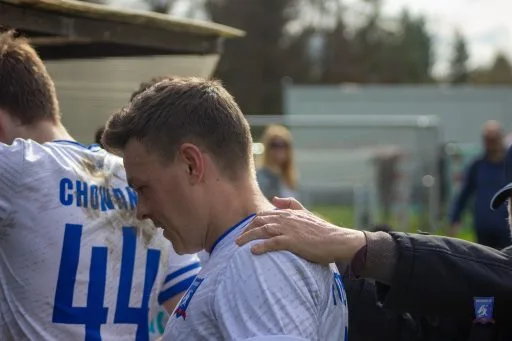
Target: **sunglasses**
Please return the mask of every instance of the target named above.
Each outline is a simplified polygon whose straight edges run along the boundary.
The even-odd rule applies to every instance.
[[[483,138],[483,142],[486,143],[499,143],[503,140],[501,138],[492,136],[484,136]]]
[[[273,149],[282,149],[287,148],[289,147],[288,143],[287,143],[283,141],[272,141],[269,145],[270,148]]]

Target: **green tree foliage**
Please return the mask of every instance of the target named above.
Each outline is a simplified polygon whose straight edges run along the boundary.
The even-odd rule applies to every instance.
[[[467,63],[469,59],[469,54],[467,50],[466,42],[464,36],[460,32],[456,32],[455,35],[453,51],[452,56],[450,63],[450,70],[449,81],[453,84],[463,84],[468,82],[470,77],[470,72]]]
[[[282,44],[285,27],[289,21],[296,19],[296,12],[295,7],[299,1],[293,0],[260,0],[256,1],[238,0],[209,0],[205,6],[213,21],[239,28],[246,31],[247,35],[242,39],[236,39],[228,41],[225,46],[225,52],[218,66],[215,76],[221,79],[235,96],[244,111],[249,114],[279,114],[281,103],[281,78],[285,75],[284,68],[286,62],[283,58]]]
[[[493,61],[489,67],[480,68],[474,71],[471,76],[471,82],[475,84],[486,85],[508,85],[512,84],[512,67],[510,62],[507,58],[503,53],[498,53]]]

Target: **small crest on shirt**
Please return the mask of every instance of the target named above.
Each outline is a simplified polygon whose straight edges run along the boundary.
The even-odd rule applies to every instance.
[[[475,320],[473,321],[476,323],[494,323],[493,316],[494,297],[474,297]]]
[[[185,321],[187,315],[186,311],[189,304],[192,298],[199,286],[202,282],[205,279],[197,277],[196,277],[194,281],[183,298],[182,299],[175,312],[176,318],[182,317]]]

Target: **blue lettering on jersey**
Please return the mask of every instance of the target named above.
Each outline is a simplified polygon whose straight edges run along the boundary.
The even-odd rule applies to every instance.
[[[72,206],[74,203],[77,207],[105,211],[116,209],[125,210],[134,210],[137,205],[137,195],[135,191],[128,186],[123,189],[119,188],[110,188],[103,186],[99,186],[95,184],[90,184],[84,181],[78,180],[74,181],[68,178],[61,178],[59,185],[59,199],[61,204],[65,206]]]
[[[90,204],[91,202],[90,207],[96,210],[99,208],[98,188],[99,187],[95,185],[91,185],[90,188],[91,197]]]
[[[130,209],[135,209],[137,205],[137,195],[135,191],[131,187],[127,186],[126,189],[127,195],[128,193],[128,198],[130,205]]]
[[[347,305],[347,300],[345,291],[343,286],[343,282],[341,274],[337,273],[334,273],[334,280],[332,286],[332,291],[334,303],[334,305],[337,305],[336,294],[338,295],[341,304]]]
[[[191,285],[187,292],[180,302],[175,312],[176,318],[182,317],[185,321],[186,317],[186,311],[190,302],[192,298],[199,286],[203,281],[205,279],[197,277],[196,277],[194,281]]]
[[[52,321],[54,323],[85,325],[85,341],[101,341],[101,325],[107,323],[108,307],[104,307],[104,301],[106,288],[108,251],[108,247],[92,246],[89,274],[89,278],[85,279],[81,276],[77,280],[83,225],[66,224],[64,235],[63,246],[56,288]],[[149,304],[150,294],[155,282],[160,262],[160,251],[152,249],[147,250],[144,284],[141,307],[132,307],[129,303],[131,295],[134,272],[137,234],[133,227],[123,227],[123,242],[116,304],[113,324],[133,324],[137,326],[134,341],[149,341]],[[86,307],[79,307],[73,306],[73,298],[77,282],[88,287],[86,303]]]
[[[61,204],[65,206],[69,206],[72,205],[73,201],[73,196],[71,192],[73,189],[73,183],[70,179],[66,178],[62,178],[60,182],[60,200]]]
[[[88,207],[88,186],[86,182],[78,181],[76,181],[76,190],[75,188],[76,202],[78,207]]]
[[[118,188],[113,188],[112,193],[113,191],[114,198],[116,203],[118,207],[126,210],[128,209],[128,205],[126,199],[126,198],[122,190]]]
[[[109,189],[104,187],[100,187],[101,206],[101,210],[104,211],[110,210],[114,209],[114,206],[111,197]]]

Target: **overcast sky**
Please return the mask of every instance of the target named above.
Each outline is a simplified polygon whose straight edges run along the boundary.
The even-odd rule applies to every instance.
[[[471,59],[471,65],[476,66],[489,63],[493,58],[497,50],[504,52],[512,59],[512,0],[384,0],[384,11],[390,14],[399,13],[404,6],[408,8],[414,13],[422,13],[428,18],[430,32],[434,35],[435,43],[435,50],[438,61],[434,69],[437,75],[445,72],[452,48],[453,31],[458,29],[467,37]]]

